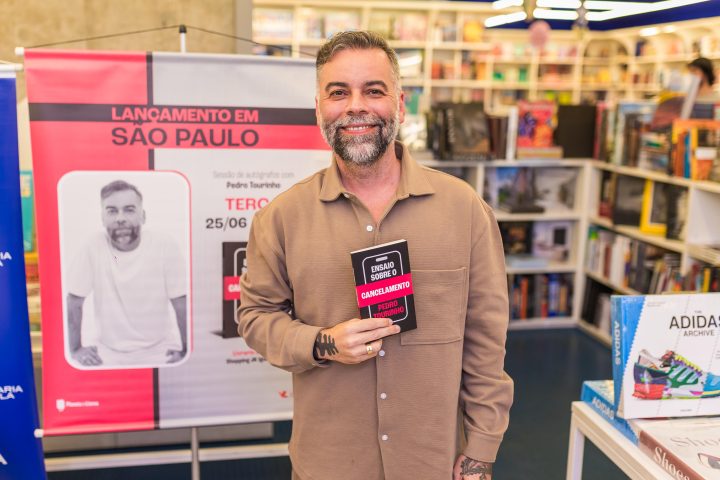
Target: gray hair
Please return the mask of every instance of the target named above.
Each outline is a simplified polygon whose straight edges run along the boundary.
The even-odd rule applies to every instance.
[[[142,202],[143,196],[137,187],[125,181],[121,180],[116,180],[104,186],[101,190],[101,200],[104,200],[114,193],[121,191],[134,191]]]
[[[396,81],[397,88],[400,89],[400,71],[398,59],[396,53],[388,44],[383,37],[376,33],[368,31],[346,31],[337,33],[328,39],[326,43],[322,45],[317,54],[316,63],[316,71],[318,76],[323,66],[330,61],[335,55],[341,51],[349,49],[363,50],[378,49],[382,50],[387,56],[391,64],[393,75]]]

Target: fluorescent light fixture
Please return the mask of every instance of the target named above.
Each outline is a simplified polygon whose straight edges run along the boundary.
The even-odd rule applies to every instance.
[[[581,0],[537,0],[536,6],[540,8],[548,8],[567,9],[571,9],[575,10],[581,7]]]
[[[649,28],[644,28],[639,31],[639,35],[642,37],[648,37],[656,35],[660,33],[660,29],[656,27],[647,27]]]
[[[645,2],[625,2],[621,1],[599,0],[585,0],[585,8],[589,10],[609,10],[638,7],[644,7],[649,4]]]
[[[704,2],[709,0],[665,0],[650,3],[640,4],[636,2],[630,3],[623,2],[623,5],[612,10],[601,12],[589,12],[587,16],[588,20],[593,21],[602,21],[631,15],[640,14],[664,10],[683,6],[695,4]]]
[[[555,10],[539,8],[536,8],[533,13],[533,17],[540,19],[567,20],[576,20],[578,16],[577,12],[572,10]]]
[[[525,20],[527,16],[526,13],[521,11],[508,14],[494,16],[489,18],[485,19],[484,23],[485,27],[490,28],[508,23],[512,23],[520,21]]]
[[[672,25],[667,25],[669,26],[666,26],[661,29],[663,33],[673,33],[677,30],[676,26]]]
[[[521,7],[523,4],[523,0],[497,0],[493,2],[492,7],[493,9],[498,10],[511,7]]]

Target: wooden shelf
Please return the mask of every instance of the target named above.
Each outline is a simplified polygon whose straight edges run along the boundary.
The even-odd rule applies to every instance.
[[[699,245],[687,244],[687,252],[689,256],[695,259],[706,263],[712,266],[720,266],[720,250],[711,247]]]
[[[598,216],[594,216],[589,219],[590,223],[601,226],[626,236],[673,252],[682,253],[686,252],[685,244],[681,241],[669,239],[660,236],[647,234],[640,231],[638,227],[623,225],[615,225],[607,219]]]
[[[531,318],[524,320],[511,320],[509,323],[508,330],[546,329],[563,328],[572,328],[577,326],[577,321],[571,317],[551,317],[547,318]]]
[[[597,340],[604,345],[611,348],[612,343],[612,339],[609,334],[601,330],[596,326],[588,322],[583,319],[579,319],[578,326],[581,330]]]
[[[595,281],[604,285],[621,294],[626,295],[642,295],[642,293],[630,288],[621,286],[613,283],[608,279],[603,276],[596,273],[588,269],[583,270],[587,276]]]
[[[574,211],[562,212],[557,212],[529,213],[507,213],[500,211],[495,211],[496,217],[499,222],[509,222],[532,221],[576,221],[580,219],[580,214]]]
[[[515,267],[507,266],[505,271],[509,274],[533,274],[556,273],[571,273],[576,272],[578,268],[577,264],[565,262],[548,262],[547,265],[540,267]]]

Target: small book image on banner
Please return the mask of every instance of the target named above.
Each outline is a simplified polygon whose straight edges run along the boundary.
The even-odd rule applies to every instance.
[[[223,304],[222,327],[222,336],[226,338],[239,337],[239,333],[236,313],[240,303],[241,294],[240,289],[240,279],[247,269],[247,261],[246,256],[247,246],[247,242],[222,242],[222,249],[223,279]]]
[[[65,356],[69,364],[78,369],[154,368],[176,366],[186,359],[190,351],[191,340],[188,336],[190,320],[190,195],[188,181],[177,172],[87,171],[74,171],[64,175],[58,184],[58,213],[60,237]]]

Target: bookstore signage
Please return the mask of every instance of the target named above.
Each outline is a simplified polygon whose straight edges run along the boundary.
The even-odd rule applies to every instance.
[[[245,257],[250,227],[255,212],[293,184],[328,164],[330,154],[315,123],[314,100],[315,71],[313,61],[234,56],[129,52],[97,53],[31,50],[25,54],[36,191],[39,253],[42,263],[44,432],[50,435],[212,425],[290,419],[292,411],[291,375],[271,366],[239,336],[234,316],[240,301],[239,278],[248,269]]]
[[[34,384],[23,256],[22,223],[20,200],[16,99],[15,78],[14,73],[7,73],[0,64],[0,304],[2,311],[0,318],[0,371],[2,375],[0,386],[0,478],[45,479],[41,442],[34,436],[38,421]]]

